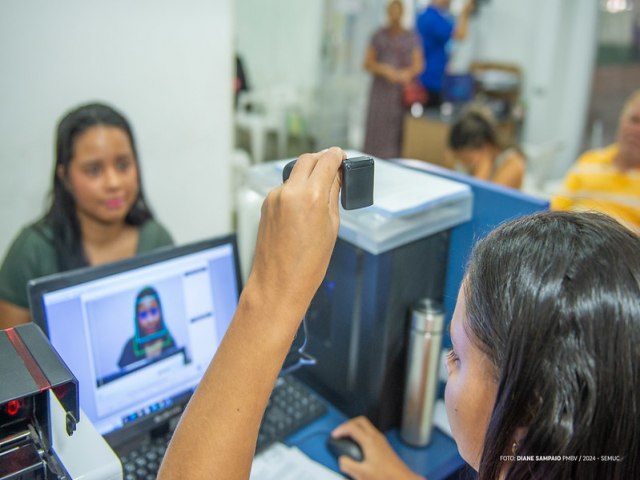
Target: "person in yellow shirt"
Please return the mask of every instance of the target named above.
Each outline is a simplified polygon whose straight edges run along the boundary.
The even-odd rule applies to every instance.
[[[636,90],[628,100],[621,114],[617,136],[617,142],[603,149],[585,152],[567,174],[562,191],[551,200],[551,208],[558,210],[595,210],[609,215],[636,232],[640,232],[640,90]]]

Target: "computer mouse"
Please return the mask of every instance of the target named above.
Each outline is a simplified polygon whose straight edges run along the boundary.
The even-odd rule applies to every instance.
[[[336,459],[343,455],[347,456],[358,462],[362,461],[364,457],[362,450],[358,443],[350,437],[343,437],[337,438],[330,436],[327,440],[326,444],[328,449],[336,458]]]

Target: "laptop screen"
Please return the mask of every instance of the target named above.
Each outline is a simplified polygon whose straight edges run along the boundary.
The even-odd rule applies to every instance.
[[[153,428],[179,413],[199,382],[218,347],[236,309],[241,286],[235,235],[185,246],[165,249],[105,266],[72,271],[32,281],[29,290],[33,319],[45,331],[54,347],[78,379],[81,408],[95,426],[112,444]]]

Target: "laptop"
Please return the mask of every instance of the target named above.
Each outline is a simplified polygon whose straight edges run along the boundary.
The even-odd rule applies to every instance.
[[[80,405],[84,413],[121,459],[151,437],[154,432],[166,430],[178,418],[213,357],[231,321],[237,306],[241,285],[238,255],[235,234],[183,246],[166,248],[108,265],[75,270],[31,281],[28,287],[32,319],[40,326],[79,382]]]

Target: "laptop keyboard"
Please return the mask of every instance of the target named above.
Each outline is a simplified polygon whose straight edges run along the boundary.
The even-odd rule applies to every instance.
[[[131,451],[121,459],[123,467],[124,480],[155,480],[157,475],[158,470],[171,436],[172,432],[168,432],[164,435],[152,438],[150,442],[143,444],[136,449]]]
[[[304,384],[290,375],[278,378],[265,412],[259,432],[256,451],[258,453],[274,443],[282,440],[326,413],[327,408],[317,395]]]
[[[257,443],[256,454],[274,443],[282,440],[326,413],[327,408],[317,395],[305,385],[290,375],[278,378],[268,404],[261,425]],[[172,433],[168,431],[165,435],[159,436],[131,451],[121,458],[123,466],[124,480],[154,480]]]

